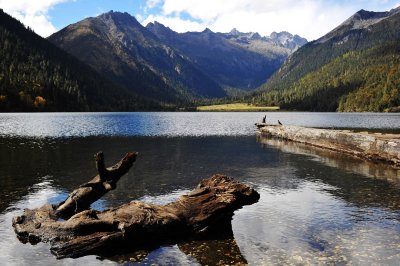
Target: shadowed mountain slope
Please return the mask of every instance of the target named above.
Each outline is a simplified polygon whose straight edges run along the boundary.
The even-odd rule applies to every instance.
[[[226,95],[220,86],[183,56],[167,45],[162,43],[156,36],[145,28],[133,17],[127,13],[113,12],[112,11],[93,18],[88,18],[65,28],[49,37],[52,42],[91,66],[103,75],[109,78],[116,83],[138,94],[163,102],[177,103],[184,102],[197,97],[222,97]]]
[[[91,68],[36,34],[31,30],[26,28],[17,20],[0,10],[0,55],[1,59],[0,68],[0,111],[120,111],[129,110],[160,109],[159,105],[128,92],[101,76]]]
[[[253,90],[267,80],[279,67],[290,53],[308,41],[304,39],[287,33],[273,33],[273,38],[262,37],[257,33],[242,33],[234,29],[229,33],[215,33],[208,29],[201,32],[194,32],[178,33],[159,23],[150,23],[145,27],[153,33],[163,42],[172,47],[191,60],[198,68],[202,70],[224,88],[229,88],[247,90]]]

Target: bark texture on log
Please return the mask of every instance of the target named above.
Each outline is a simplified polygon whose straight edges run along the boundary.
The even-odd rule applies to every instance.
[[[396,168],[400,168],[400,134],[387,134],[360,132],[355,132],[348,130],[318,129],[287,125],[272,125],[256,124],[259,128],[258,135],[262,138],[278,138],[293,141],[340,152],[366,159],[390,163]]]
[[[168,241],[180,241],[185,239],[215,237],[232,237],[231,221],[234,211],[245,205],[253,204],[258,201],[259,195],[255,190],[224,175],[215,175],[200,182],[197,188],[188,194],[180,197],[174,202],[164,205],[149,204],[135,201],[104,211],[84,210],[74,214],[66,220],[60,219],[60,207],[64,205],[71,206],[68,200],[58,206],[47,204],[35,210],[25,209],[24,214],[13,219],[13,226],[18,237],[21,241],[35,243],[39,241],[50,242],[52,251],[58,258],[71,257],[78,257],[91,254],[100,254],[120,247],[147,244],[158,244]],[[78,210],[90,205],[87,201],[91,201],[109,189],[105,188],[110,180],[115,183],[130,167],[136,157],[136,153],[129,153],[123,160],[111,169],[106,170],[112,173],[119,173],[111,177],[103,178],[101,173],[91,181],[76,190],[84,196],[77,198],[72,195],[68,196],[82,206]],[[87,187],[96,191],[96,196],[85,196]]]

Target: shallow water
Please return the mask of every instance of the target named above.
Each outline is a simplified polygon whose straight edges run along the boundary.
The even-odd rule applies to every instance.
[[[75,114],[0,114],[0,264],[4,262],[8,265],[74,265],[113,264],[135,262],[139,265],[240,264],[247,261],[250,265],[291,264],[362,264],[396,265],[400,259],[400,172],[386,165],[378,165],[331,152],[318,150],[302,145],[280,141],[257,142],[253,123],[263,117],[263,113],[169,113]],[[134,252],[104,260],[91,256],[75,259],[56,260],[50,252],[48,243],[41,243],[37,245],[23,244],[17,240],[11,226],[11,219],[25,208],[37,207],[48,201],[55,203],[61,201],[69,191],[96,174],[92,154],[103,149],[107,164],[115,163],[129,150],[139,151],[139,157],[131,171],[119,181],[117,188],[95,204],[94,208],[100,209],[135,200],[164,204],[191,190],[201,179],[216,173],[225,173],[256,188],[261,194],[260,202],[236,211],[232,223],[235,240],[171,244],[151,251]],[[379,130],[399,130],[400,115],[363,114],[268,113],[267,117],[272,120],[318,127],[373,127]]]

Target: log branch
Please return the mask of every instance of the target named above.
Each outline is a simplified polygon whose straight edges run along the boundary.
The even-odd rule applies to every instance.
[[[96,167],[98,171],[98,175],[88,182],[80,186],[69,194],[67,199],[59,204],[55,212],[56,215],[65,219],[66,219],[79,212],[89,209],[91,204],[98,200],[108,192],[116,188],[116,185],[118,181],[123,175],[129,171],[136,159],[138,153],[134,152],[127,153],[124,158],[114,165],[108,168],[105,167],[103,152],[100,152],[95,155]]]
[[[96,168],[97,170],[101,181],[103,181],[107,180],[107,170],[105,166],[104,160],[104,156],[103,152],[97,152],[99,153],[95,154]]]
[[[249,205],[258,201],[259,195],[255,190],[226,176],[218,174],[204,180],[189,194],[181,196],[174,202],[164,205],[149,204],[135,201],[104,211],[89,210],[89,203],[105,194],[109,190],[104,183],[110,184],[117,181],[125,173],[129,170],[138,153],[129,153],[117,164],[109,168],[105,168],[103,155],[99,152],[96,156],[96,164],[100,174],[72,192],[66,201],[61,204],[56,208],[49,204],[33,210],[25,209],[24,214],[13,219],[13,227],[19,239],[23,242],[36,243],[40,241],[51,243],[51,250],[58,258],[71,257],[78,257],[91,254],[100,255],[112,251],[120,250],[127,247],[154,244],[159,245],[166,242],[181,243],[185,240],[196,239],[225,239],[233,237],[231,225],[231,221],[234,211],[245,205]],[[66,220],[59,220],[59,213],[68,214]]]

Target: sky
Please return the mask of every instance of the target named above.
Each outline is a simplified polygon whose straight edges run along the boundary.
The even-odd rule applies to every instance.
[[[257,32],[264,36],[268,36],[273,32],[287,31],[293,34],[297,34],[311,41],[323,36],[361,9],[372,11],[385,11],[400,6],[400,0],[270,0],[0,0],[0,8],[28,26],[41,36],[46,37],[70,24],[75,23],[87,17],[93,17],[111,10],[125,12],[135,16],[137,20],[145,26],[147,23],[157,21],[178,32],[195,31],[201,31],[208,28],[215,32],[228,32],[234,28],[242,32]]]

